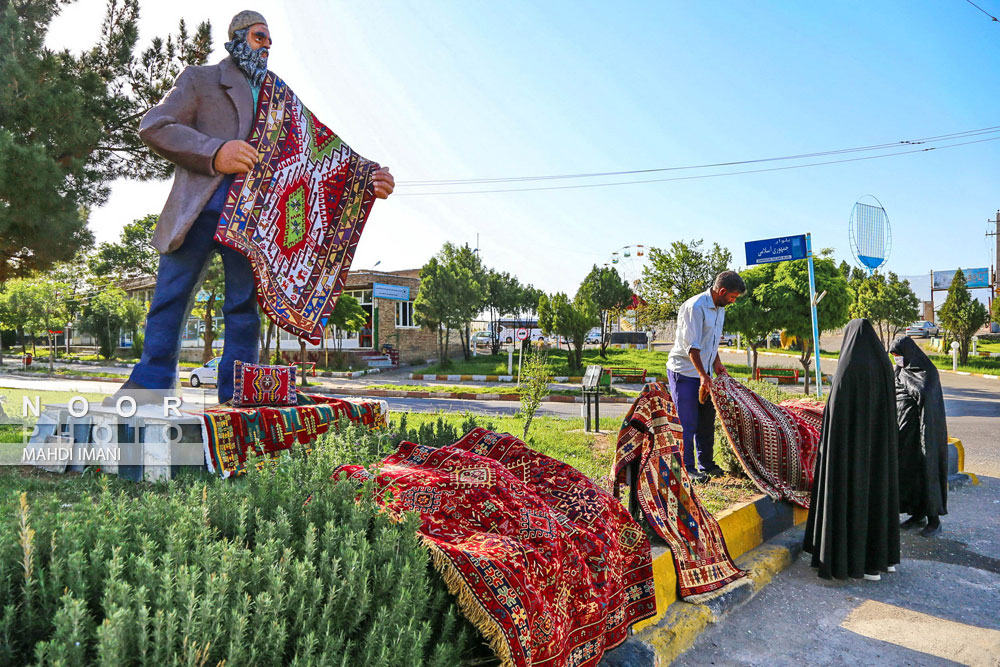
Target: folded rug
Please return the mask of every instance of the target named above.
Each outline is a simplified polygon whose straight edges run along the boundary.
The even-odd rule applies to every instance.
[[[379,166],[353,152],[334,132],[318,121],[281,79],[268,72],[260,90],[255,124],[248,141],[258,152],[258,162],[249,173],[238,175],[230,189],[215,236],[216,240],[241,252],[250,260],[256,279],[258,301],[265,312],[280,327],[315,344],[322,339],[322,330],[341,292],[361,234],[375,197],[371,178]]]
[[[437,449],[403,441],[396,452],[383,460],[374,474],[360,466],[342,466],[334,476],[359,482],[374,479],[377,500],[390,512],[417,511],[423,519],[419,534],[464,614],[478,627],[503,665],[596,666],[606,650],[625,641],[629,625],[656,613],[649,541],[621,504],[573,467],[535,452],[514,436],[476,428],[454,444]]]
[[[796,400],[778,405],[771,403],[728,375],[722,375],[712,381],[712,398],[725,432],[735,454],[746,473],[759,489],[774,499],[785,499],[804,508],[809,508],[814,463],[819,436],[818,420],[822,424],[822,404],[811,401]]]
[[[203,418],[203,437],[207,469],[224,477],[242,472],[250,456],[256,457],[256,465],[261,466],[279,452],[290,449],[296,444],[309,445],[341,419],[378,429],[386,429],[387,419],[384,402],[376,400],[345,400],[320,395],[298,393],[298,405],[282,407],[259,407],[239,408],[223,405],[207,409],[198,415]]]
[[[751,583],[745,572],[736,566],[728,552],[722,532],[715,518],[701,505],[683,463],[682,429],[669,388],[665,383],[650,383],[645,386],[625,417],[619,435],[612,474],[616,496],[620,497],[626,481],[627,466],[638,461],[637,487],[639,503],[648,522],[659,536],[666,541],[673,553],[681,599],[690,602],[707,601],[733,588]]]

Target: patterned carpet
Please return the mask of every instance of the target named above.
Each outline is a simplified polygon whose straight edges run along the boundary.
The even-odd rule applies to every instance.
[[[271,319],[280,327],[315,344],[322,339],[322,330],[340,295],[359,239],[375,198],[371,180],[379,165],[359,156],[309,111],[281,79],[268,72],[260,91],[257,117],[249,141],[258,151],[258,162],[249,173],[238,175],[230,190],[215,239],[249,257],[256,277],[258,302]]]
[[[779,405],[769,402],[738,381],[728,376],[714,378],[712,385],[712,399],[728,439],[745,472],[761,491],[776,499],[784,499],[805,508],[809,507],[813,473],[822,420],[823,403],[803,399],[787,401]]]
[[[438,449],[405,442],[372,473],[361,466],[342,466],[336,476],[361,482],[374,479],[377,499],[391,512],[417,511],[423,520],[419,533],[464,614],[479,628],[504,666],[597,666],[605,651],[625,641],[630,624],[655,614],[654,588],[649,544],[644,532],[619,503],[573,467],[535,452],[514,436],[476,428],[453,445]]]
[[[669,388],[665,383],[651,383],[646,385],[626,415],[619,433],[612,475],[616,497],[621,498],[627,481],[628,467],[634,463],[638,466],[637,486],[638,500],[647,521],[657,534],[667,542],[674,556],[680,597],[689,602],[705,602],[735,587],[750,584],[745,571],[739,569],[730,556],[721,530],[714,516],[706,510],[698,499],[683,463],[682,429]]]
[[[277,454],[296,445],[309,446],[322,434],[341,419],[379,429],[386,429],[387,417],[383,401],[367,399],[349,400],[332,398],[320,395],[298,393],[298,405],[283,407],[262,407],[240,408],[222,405],[198,413],[203,419],[203,438],[208,469],[225,477],[242,472],[247,464],[252,463],[260,467]]]

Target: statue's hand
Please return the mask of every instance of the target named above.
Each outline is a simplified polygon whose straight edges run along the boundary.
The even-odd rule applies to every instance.
[[[394,179],[389,171],[388,167],[382,167],[376,171],[373,177],[373,184],[376,196],[381,199],[385,199],[394,191]]]
[[[219,173],[230,174],[245,173],[252,169],[257,160],[257,152],[249,143],[239,140],[232,140],[225,143],[216,154],[214,161],[214,167]]]

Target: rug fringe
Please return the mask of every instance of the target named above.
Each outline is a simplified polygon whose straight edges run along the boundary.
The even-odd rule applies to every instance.
[[[500,627],[482,606],[469,585],[442,549],[425,536],[420,536],[424,544],[429,549],[434,567],[442,576],[449,591],[457,597],[459,609],[468,620],[481,632],[493,652],[501,662],[502,667],[514,667],[509,645]]]
[[[686,602],[693,604],[701,604],[721,596],[728,592],[740,587],[753,584],[752,580],[749,576],[745,575],[740,578],[716,590],[696,595],[687,596],[682,599]]]

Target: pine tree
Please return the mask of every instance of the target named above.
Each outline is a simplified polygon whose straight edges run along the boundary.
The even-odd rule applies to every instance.
[[[96,45],[78,57],[68,51],[54,52],[43,46],[48,27],[64,3],[57,0],[0,0],[0,32],[4,45],[0,65],[0,203],[0,282],[12,275],[24,276],[72,257],[78,250],[93,244],[93,236],[86,227],[87,208],[102,204],[108,196],[107,183],[117,178],[164,178],[173,167],[144,148],[136,133],[141,116],[160,99],[184,64],[204,64],[211,49],[210,24],[202,23],[192,38],[181,21],[177,36],[157,40],[137,55],[139,0],[109,0],[105,20]]]

